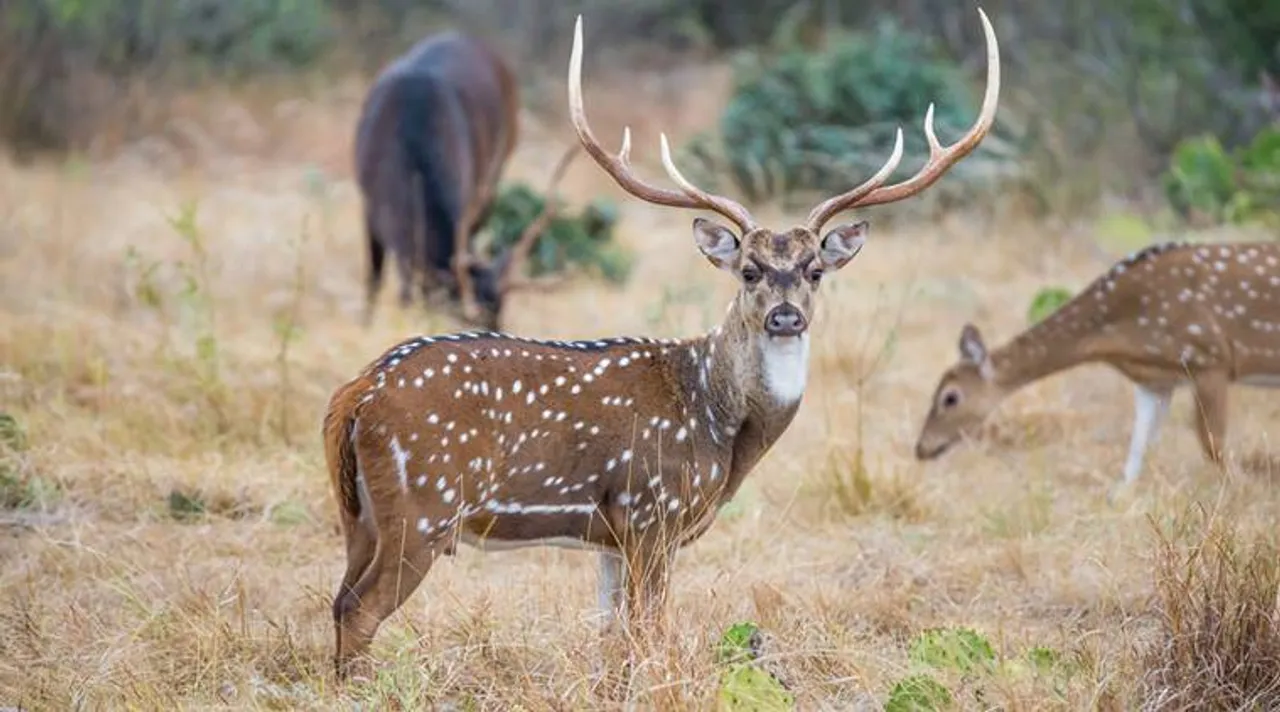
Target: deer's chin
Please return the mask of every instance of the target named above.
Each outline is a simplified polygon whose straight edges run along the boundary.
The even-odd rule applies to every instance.
[[[931,461],[937,459],[953,447],[960,440],[957,438],[939,443],[931,447],[927,447],[922,443],[918,443],[915,449],[916,459],[920,461]]]

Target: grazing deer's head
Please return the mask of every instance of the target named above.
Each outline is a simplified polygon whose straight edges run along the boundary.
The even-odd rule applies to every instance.
[[[575,143],[564,153],[555,167],[550,178],[542,213],[529,223],[514,244],[499,251],[488,261],[472,258],[466,265],[478,314],[471,319],[462,314],[463,318],[482,328],[492,331],[499,331],[507,298],[514,292],[521,290],[548,289],[561,283],[562,279],[557,276],[530,278],[523,275],[530,251],[556,214],[557,203],[556,186],[582,148]]]
[[[933,401],[916,446],[916,457],[921,460],[935,459],[960,439],[976,436],[986,418],[1004,397],[1005,391],[996,381],[991,357],[978,329],[967,323],[962,330],[959,342],[960,359],[944,373],[934,393]]]

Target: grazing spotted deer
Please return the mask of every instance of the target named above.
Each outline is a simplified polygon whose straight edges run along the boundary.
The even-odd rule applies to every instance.
[[[609,627],[621,619],[634,637],[660,625],[674,550],[697,539],[795,417],[805,388],[815,296],[823,277],[844,267],[860,252],[869,227],[865,221],[840,224],[821,235],[824,224],[842,211],[903,200],[923,191],[978,145],[994,123],[1000,83],[998,45],[987,16],[981,15],[988,51],[987,90],[975,126],[948,148],[934,136],[931,106],[924,121],[932,154],[915,177],[885,187],[902,156],[902,131],[886,164],[866,182],[813,208],[805,223],[779,233],[758,225],[740,203],[696,188],[675,168],[665,135],[660,137],[664,169],[680,191],[653,186],[635,175],[629,163],[629,130],[616,156],[603,149],[588,126],[581,89],[582,27],[578,17],[569,67],[569,102],[572,123],[583,147],[616,183],[637,198],[656,205],[717,212],[735,227],[699,217],[692,221],[693,242],[708,261],[741,282],[722,323],[703,336],[684,340],[621,337],[582,341],[544,341],[486,332],[412,338],[391,348],[333,394],[324,421],[325,452],[347,546],[348,567],[333,604],[339,676],[366,651],[379,625],[415,590],[438,557],[454,553],[456,541],[483,548],[555,545],[599,551],[599,599]]]
[[[1007,397],[1029,384],[1084,363],[1105,363],[1119,371],[1135,385],[1135,412],[1130,444],[1120,486],[1130,485],[1139,475],[1147,448],[1154,442],[1176,388],[1191,385],[1196,397],[1197,428],[1204,455],[1209,461],[1221,464],[1227,419],[1227,392],[1229,383],[1280,388],[1280,243],[1204,244],[1169,243],[1150,246],[1120,261],[1057,311],[990,352],[976,327],[966,323],[959,337],[960,360],[944,372],[933,394],[931,406],[915,448],[918,460],[935,459],[961,438],[975,436],[988,415]]]

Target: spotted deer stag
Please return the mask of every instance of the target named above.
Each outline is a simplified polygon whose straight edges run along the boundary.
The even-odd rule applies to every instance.
[[[364,208],[368,264],[364,321],[371,322],[376,299],[382,287],[386,252],[394,254],[400,278],[400,306],[409,306],[416,283],[426,299],[439,286],[460,304],[464,320],[496,330],[505,296],[520,284],[523,259],[512,259],[517,247],[487,262],[474,252],[473,237],[488,220],[500,177],[517,141],[519,96],[512,71],[498,54],[474,37],[451,31],[424,38],[380,73],[367,94],[357,128],[354,157]]]
[[[916,446],[916,457],[922,460],[935,459],[960,439],[976,436],[984,420],[1004,399],[1025,386],[1084,363],[1106,363],[1134,383],[1135,411],[1130,443],[1119,487],[1131,485],[1142,469],[1146,450],[1155,441],[1176,389],[1190,385],[1196,398],[1197,429],[1205,458],[1220,465],[1226,428],[1228,384],[1280,387],[1280,243],[1253,243],[1210,245],[1169,243],[1150,246],[1120,261],[1053,314],[991,351],[974,325],[965,324],[959,338],[959,360],[942,374]]]
[[[674,165],[665,135],[661,136],[662,163],[678,190],[654,186],[636,175],[629,163],[629,130],[616,156],[600,146],[587,121],[581,89],[582,27],[578,17],[569,67],[569,111],[580,142],[599,167],[632,196],[654,205],[716,212],[733,226],[698,217],[691,223],[694,242],[704,258],[741,284],[722,323],[703,336],[683,340],[619,337],[580,341],[541,341],[487,331],[413,338],[392,347],[332,395],[324,423],[325,452],[346,540],[348,566],[333,604],[338,675],[363,656],[381,622],[413,592],[439,557],[453,553],[459,541],[483,549],[555,544],[599,553],[599,601],[608,629],[621,622],[633,643],[660,625],[674,550],[697,539],[791,422],[801,402],[807,381],[810,325],[820,282],[857,256],[869,229],[865,221],[840,224],[822,233],[829,219],[846,210],[904,200],[924,190],[979,144],[995,120],[1000,79],[997,40],[985,15],[981,15],[988,53],[987,90],[978,120],[957,143],[944,148],[933,133],[931,106],[924,124],[932,154],[917,174],[904,182],[884,186],[902,157],[902,131],[885,165],[867,181],[814,207],[803,224],[778,232],[757,224],[741,203],[696,188]]]

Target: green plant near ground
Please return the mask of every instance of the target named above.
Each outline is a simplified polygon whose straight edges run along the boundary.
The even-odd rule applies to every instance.
[[[883,19],[871,31],[831,35],[826,48],[818,52],[787,48],[775,56],[748,52],[736,58],[734,95],[721,117],[718,137],[696,136],[683,150],[698,179],[714,186],[718,176],[726,175],[750,202],[779,197],[809,198],[804,194],[842,192],[850,186],[850,176],[871,175],[887,157],[899,125],[918,126],[931,102],[934,106],[935,125],[943,141],[953,140],[971,124],[977,111],[964,75],[922,36],[902,27],[894,19]],[[993,135],[970,158],[953,168],[949,187],[989,177],[1011,167],[1008,147]],[[929,152],[921,131],[905,132],[903,172],[917,169]]]
[[[891,690],[884,706],[885,712],[930,712],[951,708],[954,703],[953,697],[948,689],[930,675],[921,673],[908,676],[898,681]]]
[[[724,712],[750,711],[755,712],[788,712],[795,709],[795,698],[779,675],[775,665],[761,662],[764,634],[753,622],[740,622],[729,627],[718,642],[715,650],[717,662],[722,668],[718,698],[718,709]]]
[[[913,641],[909,649],[909,659],[920,665],[937,668],[949,668],[965,673],[981,670],[990,670],[997,658],[989,641],[971,628],[937,628],[921,632]]]
[[[617,207],[610,202],[597,199],[576,214],[566,213],[557,206],[557,212],[530,251],[528,269],[533,277],[563,272],[572,267],[583,268],[615,284],[625,283],[630,273],[632,263],[630,254],[614,241],[614,229],[618,220]],[[510,247],[518,241],[528,225],[542,214],[546,206],[546,197],[522,182],[503,186],[495,200],[492,213],[487,223],[489,251],[493,252]]]
[[[163,326],[161,338],[157,341],[155,357],[165,367],[179,373],[191,399],[201,402],[212,418],[214,430],[221,435],[229,430],[231,421],[227,406],[229,391],[223,376],[224,367],[218,336],[216,301],[212,292],[214,269],[198,219],[198,201],[183,202],[174,214],[165,217],[174,234],[189,248],[189,257],[166,264],[146,257],[132,245],[126,250],[124,261],[131,278],[133,296],[142,307],[155,313]],[[169,288],[175,278],[177,289]]]
[[[1280,225],[1280,125],[1260,130],[1249,144],[1229,152],[1214,135],[1203,135],[1184,139],[1175,148],[1168,167],[1161,178],[1166,198],[1173,209],[1184,219],[1206,221],[1216,224],[1259,222]]]
[[[1052,286],[1041,288],[1034,296],[1027,313],[1027,320],[1029,325],[1033,325],[1041,321],[1069,302],[1074,295],[1071,291],[1062,287]]]
[[[959,676],[962,686],[972,692],[973,702],[987,709],[986,698],[995,681],[1002,677],[1007,682],[1015,678],[1028,676],[1043,685],[1048,685],[1051,693],[1060,701],[1064,699],[1064,687],[1078,667],[1055,649],[1044,646],[1034,646],[1020,656],[1001,658],[987,638],[976,630],[966,627],[941,627],[923,630],[909,643],[908,658],[911,664],[909,672],[892,686],[885,704],[886,711],[919,712],[947,709],[956,706],[956,696],[934,675]]]
[[[28,446],[26,431],[14,415],[0,410],[0,509],[25,510],[35,510],[46,509],[59,499],[62,491],[56,482],[25,469],[19,456]]]

